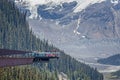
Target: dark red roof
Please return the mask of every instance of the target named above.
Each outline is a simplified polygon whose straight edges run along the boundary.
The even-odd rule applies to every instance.
[[[0,56],[5,55],[18,54],[22,54],[29,53],[31,51],[26,51],[14,50],[4,49],[0,49]]]

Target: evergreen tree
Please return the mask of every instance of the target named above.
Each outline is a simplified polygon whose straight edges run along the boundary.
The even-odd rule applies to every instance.
[[[14,4],[14,3],[9,0],[0,0],[0,48],[9,49],[19,50],[34,51],[50,51],[54,50],[59,51],[61,52],[61,56],[59,60],[51,60],[49,63],[43,64],[45,63],[36,64],[28,66],[13,67],[5,68],[0,69],[0,80],[58,80],[58,76],[59,72],[63,72],[68,75],[69,79],[72,80],[93,80],[103,80],[103,76],[94,69],[84,64],[79,62],[67,55],[62,51],[61,51],[53,46],[48,44],[48,41],[44,40],[43,41],[36,37],[33,33],[29,28],[29,26],[26,20],[26,12],[21,13]],[[47,64],[47,66],[45,65]]]

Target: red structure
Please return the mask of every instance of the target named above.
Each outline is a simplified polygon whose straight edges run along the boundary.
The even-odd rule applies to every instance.
[[[21,54],[30,53],[32,51],[26,51],[14,50],[4,49],[0,49],[0,56],[5,55],[17,54]]]
[[[58,52],[38,52],[26,51],[12,50],[4,49],[0,49],[0,67],[6,67],[13,66],[24,65],[31,64],[35,62],[48,61],[51,59],[57,58],[58,59],[59,58],[59,54],[55,54]]]
[[[5,67],[14,66],[23,65],[32,64],[33,62],[33,58],[0,58],[0,67]]]

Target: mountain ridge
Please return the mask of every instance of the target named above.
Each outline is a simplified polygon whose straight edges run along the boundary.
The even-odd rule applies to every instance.
[[[30,19],[28,19],[30,27],[38,37],[48,39],[49,42],[52,43],[58,47],[63,50],[67,53],[75,57],[83,56],[90,57],[99,57],[98,55],[99,53],[100,57],[104,57],[101,55],[110,55],[114,53],[118,53],[120,48],[119,45],[120,43],[118,42],[119,40],[120,32],[119,23],[120,17],[119,19],[120,10],[120,6],[119,8],[120,3],[114,3],[116,2],[111,3],[111,0],[107,0],[100,3],[90,4],[92,5],[90,5],[80,12],[76,13],[74,13],[74,9],[78,3],[74,2],[67,3],[63,3],[61,4],[65,7],[61,7],[61,5],[56,5],[54,6],[50,4],[38,5],[38,8],[32,11],[34,13],[35,14],[30,16]],[[29,15],[31,14],[30,11],[28,11]],[[35,16],[38,18],[37,19],[33,17]],[[104,44],[108,44],[109,45],[104,45]],[[37,10],[37,14],[35,12],[36,12]],[[57,38],[55,37],[56,35],[57,37]],[[91,44],[95,43],[94,44],[94,45]]]
[[[88,0],[90,1],[86,0],[80,0],[82,1],[78,0],[41,0],[43,1],[39,0],[15,0],[16,5],[17,4],[21,4],[25,6],[27,7],[25,8],[28,8],[32,14],[33,15],[29,17],[32,18],[36,18],[37,16],[37,10],[36,10],[39,4],[40,5],[48,5],[52,6],[61,5],[61,7],[63,3],[70,3],[75,1],[76,3],[77,1],[77,4],[74,8],[74,13],[80,12],[81,11],[87,7],[88,6],[92,4],[104,2],[102,1],[106,1],[104,0]],[[34,14],[33,12],[34,9]]]
[[[120,64],[120,54],[117,54],[106,58],[100,59],[99,58],[98,63],[111,65],[115,65],[119,66]]]

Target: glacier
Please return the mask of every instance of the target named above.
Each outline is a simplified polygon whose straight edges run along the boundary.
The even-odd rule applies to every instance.
[[[100,3],[107,0],[15,0],[15,3],[20,4],[22,4],[23,6],[23,4],[30,10],[31,14],[32,15],[28,18],[36,18],[38,16],[37,11],[37,9],[39,5],[47,4],[52,6],[55,5],[53,6],[58,5],[59,5],[63,3],[67,2],[67,3],[75,1],[78,3],[76,7],[74,9],[74,13],[80,12],[81,11],[90,5],[97,3]]]

